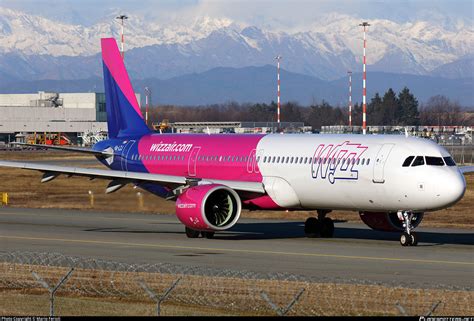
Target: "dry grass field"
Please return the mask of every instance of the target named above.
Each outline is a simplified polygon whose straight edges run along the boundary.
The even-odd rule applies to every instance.
[[[277,307],[285,307],[302,288],[306,290],[287,315],[401,315],[395,304],[401,304],[409,315],[425,315],[434,304],[438,304],[434,315],[472,315],[474,311],[471,303],[474,298],[474,292],[461,290],[433,289],[423,289],[377,285],[333,283],[322,283],[282,280],[247,279],[228,277],[214,277],[198,275],[181,275],[181,280],[170,296],[162,306],[163,315],[276,315],[260,295],[263,290]],[[76,269],[60,290],[55,304],[57,315],[155,315],[156,307],[138,284],[137,280],[142,280],[156,293],[163,293],[179,277],[173,274]],[[61,276],[67,274],[68,268],[4,263],[0,265],[3,276],[0,283],[0,315],[47,315],[49,305],[47,291],[39,286],[32,276],[31,271],[36,271],[48,284],[56,284]],[[21,288],[13,289],[15,284],[19,284],[21,279]]]
[[[94,209],[96,210],[170,214],[174,214],[174,202],[161,199],[146,192],[136,189],[129,185],[115,193],[107,195],[103,192],[108,182],[103,180],[90,180],[78,177],[68,178],[61,176],[50,183],[44,184],[40,183],[41,173],[33,171],[5,168],[0,168],[0,192],[9,192],[10,207],[48,208],[63,208],[87,210],[91,208],[89,190],[94,193]],[[441,227],[447,227],[474,228],[474,175],[470,174],[466,176],[468,188],[464,197],[459,203],[450,208],[425,215],[422,226]],[[0,152],[0,160],[47,161],[66,161],[68,166],[86,166],[82,162],[93,159],[89,156],[74,155],[51,151],[24,151],[20,152]],[[315,214],[307,211],[292,211],[288,212],[282,211],[243,211],[242,216],[250,218],[272,218],[304,221],[308,217]],[[357,213],[353,212],[336,211],[329,215],[335,219],[356,222],[360,221]],[[136,192],[141,192],[143,199],[143,206],[141,206]],[[101,164],[89,166],[103,167]]]

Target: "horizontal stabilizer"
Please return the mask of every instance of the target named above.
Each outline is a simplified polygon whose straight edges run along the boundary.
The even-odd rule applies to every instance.
[[[84,148],[76,147],[59,146],[51,145],[36,144],[20,143],[13,143],[11,144],[22,146],[32,147],[40,149],[51,149],[72,152],[90,154],[95,156],[99,156],[108,157],[113,156],[113,150],[98,151],[96,150]]]

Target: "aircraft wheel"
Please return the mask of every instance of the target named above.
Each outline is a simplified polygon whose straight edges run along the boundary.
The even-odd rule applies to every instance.
[[[328,238],[332,238],[334,234],[334,223],[332,219],[328,217],[325,217],[322,222],[321,231],[321,237]]]
[[[400,244],[403,246],[407,246],[411,245],[412,240],[410,235],[408,233],[404,232],[403,232],[400,238]]]
[[[314,217],[311,217],[306,220],[304,230],[306,237],[312,238],[317,237],[320,235],[321,229],[321,224],[318,219]]]
[[[194,230],[190,228],[186,227],[185,228],[185,232],[187,237],[190,238],[198,238],[200,234],[200,231]]]
[[[415,232],[411,232],[410,237],[411,237],[410,241],[410,245],[413,246],[417,246],[418,242],[418,238],[416,233]]]

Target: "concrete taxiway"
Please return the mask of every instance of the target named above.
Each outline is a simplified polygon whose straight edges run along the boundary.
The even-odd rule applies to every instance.
[[[303,233],[303,222],[293,221],[243,219],[230,230],[216,234],[214,239],[186,239],[183,225],[172,215],[159,215],[47,209],[0,208],[0,251],[58,252],[66,255],[98,258],[107,260],[131,263],[169,263],[261,272],[283,272],[330,280],[357,280],[425,287],[445,285],[472,289],[474,282],[474,232],[470,230],[426,228],[417,228],[420,244],[416,247],[401,247],[399,243],[399,233],[388,233],[373,231],[361,224],[336,223],[335,237],[331,239],[307,239]]]

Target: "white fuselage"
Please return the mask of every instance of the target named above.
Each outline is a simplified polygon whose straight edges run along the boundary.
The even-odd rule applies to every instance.
[[[425,156],[441,158],[450,156],[446,150],[430,140],[396,135],[295,135],[267,135],[259,142],[256,153],[259,157],[259,168],[262,175],[265,189],[274,201],[280,206],[286,208],[331,209],[339,209],[363,211],[396,211],[400,210],[421,211],[431,211],[450,206],[462,198],[466,187],[464,177],[456,166],[436,166],[428,165],[401,167],[408,156]]]

